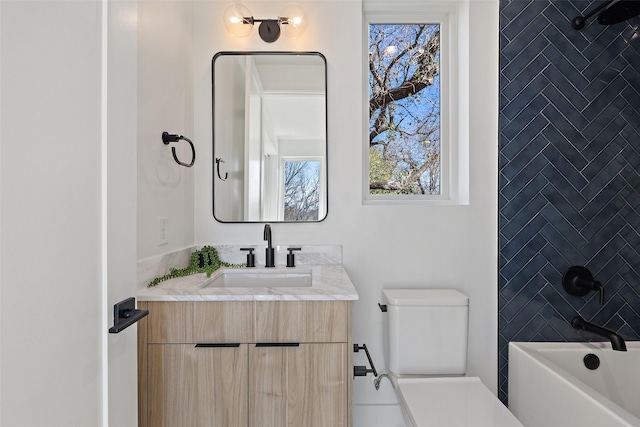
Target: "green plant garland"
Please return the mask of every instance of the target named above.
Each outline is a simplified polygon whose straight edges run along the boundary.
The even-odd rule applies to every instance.
[[[208,278],[216,270],[221,267],[236,268],[240,268],[244,266],[243,264],[234,264],[221,261],[216,249],[211,246],[205,246],[198,250],[194,251],[191,255],[189,265],[186,267],[181,269],[171,268],[169,273],[163,276],[156,278],[149,283],[147,287],[153,287],[164,281],[174,278],[186,276],[199,273],[206,273]],[[202,263],[203,267],[199,267]]]

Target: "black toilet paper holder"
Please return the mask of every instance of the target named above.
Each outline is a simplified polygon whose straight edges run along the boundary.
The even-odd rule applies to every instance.
[[[373,373],[376,378],[378,374],[371,357],[366,344],[361,345],[357,344],[353,344],[353,350],[355,354],[360,350],[364,350],[366,354],[370,368],[364,365],[358,365],[354,366],[354,377],[359,376],[367,376],[368,373]]]

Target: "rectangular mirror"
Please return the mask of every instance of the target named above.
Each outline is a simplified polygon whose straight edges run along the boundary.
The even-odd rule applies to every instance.
[[[315,52],[219,52],[212,60],[213,144],[213,217],[220,222],[294,222],[321,221],[327,216],[327,145],[326,60],[322,54]]]

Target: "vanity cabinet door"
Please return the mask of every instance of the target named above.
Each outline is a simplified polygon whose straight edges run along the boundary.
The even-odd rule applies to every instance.
[[[230,302],[222,301],[197,301],[167,302],[161,301],[159,302],[148,302],[148,343],[187,343],[210,342],[234,342],[245,343],[250,342],[253,335],[253,301],[234,301]]]
[[[256,302],[255,313],[254,342],[347,342],[350,329],[350,301],[268,301],[266,302]]]
[[[248,422],[247,415],[248,371],[248,344],[242,344],[236,347],[196,347],[192,344],[148,344],[148,351],[148,427],[246,427]]]
[[[328,427],[348,426],[347,373],[346,343],[328,343],[306,344],[295,346],[251,346],[249,350],[249,427]]]

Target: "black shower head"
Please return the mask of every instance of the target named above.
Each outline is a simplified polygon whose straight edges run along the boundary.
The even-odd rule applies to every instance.
[[[576,17],[571,22],[572,27],[577,30],[581,30],[586,24],[586,20],[597,13],[600,12],[598,16],[598,22],[603,25],[609,25],[619,23],[639,15],[640,13],[640,0],[607,0],[583,16]]]
[[[639,15],[640,13],[640,1],[636,0],[620,0],[610,5],[610,6],[598,15],[598,23],[605,25],[609,25],[622,22]]]

